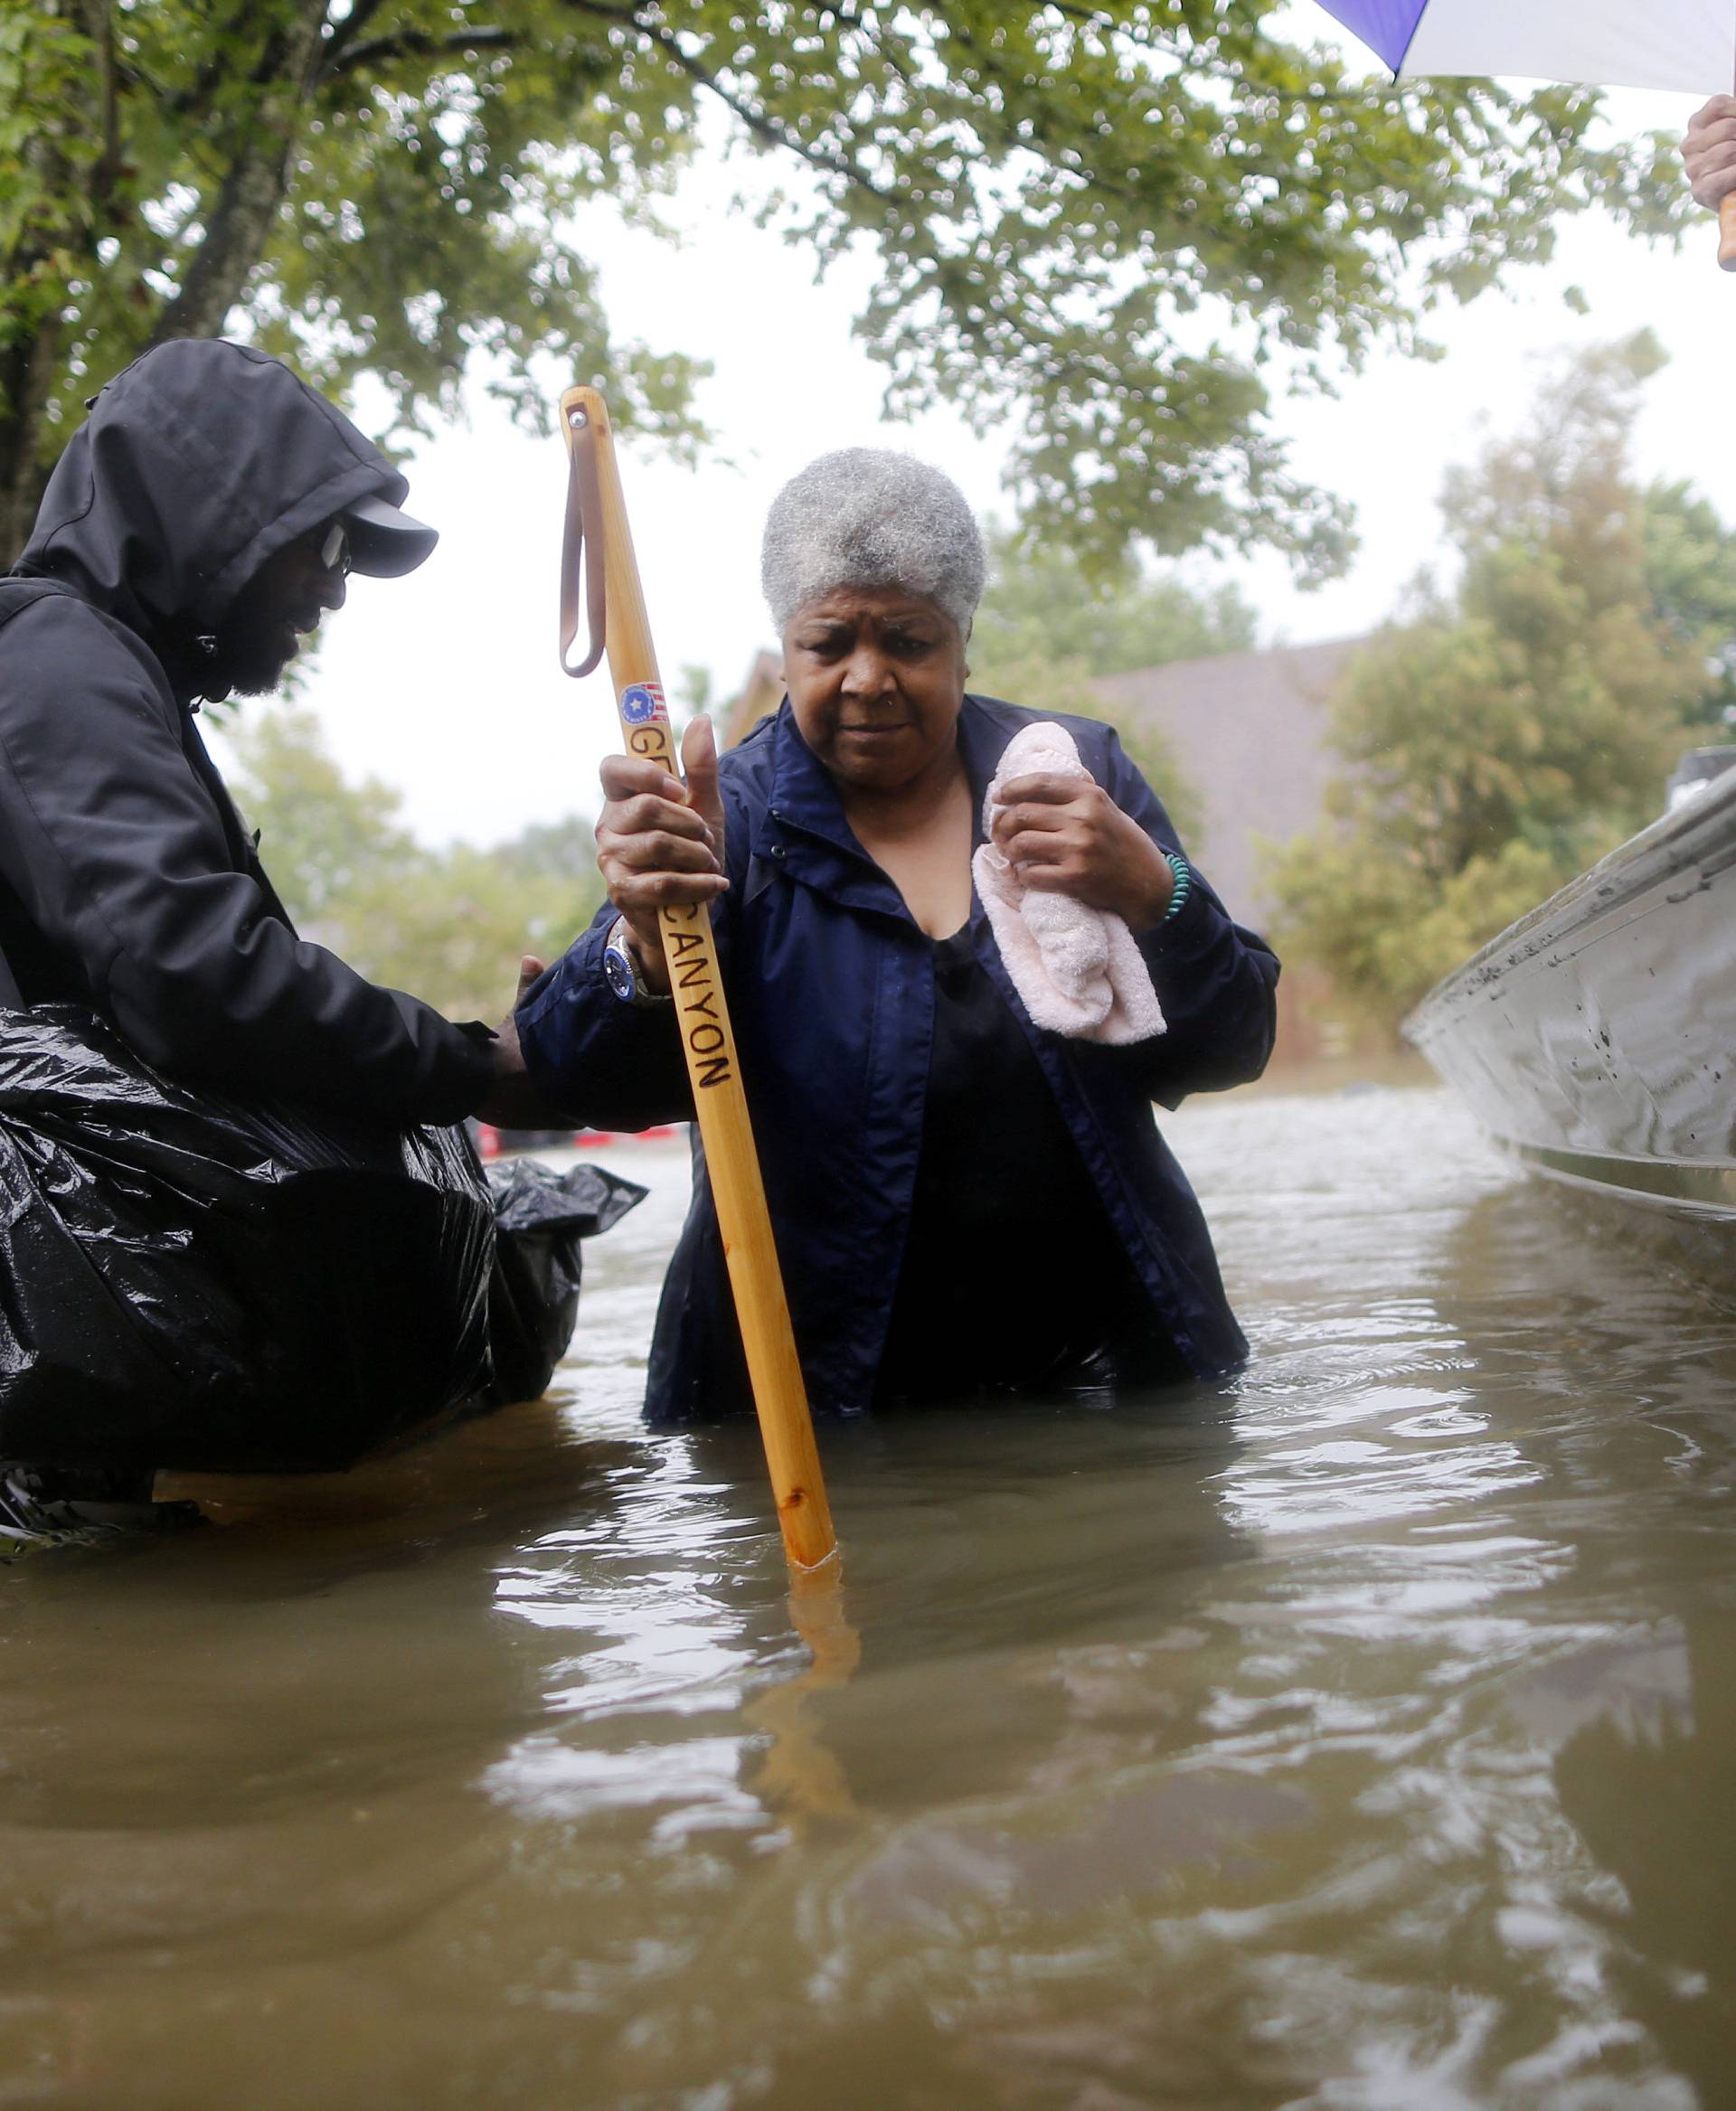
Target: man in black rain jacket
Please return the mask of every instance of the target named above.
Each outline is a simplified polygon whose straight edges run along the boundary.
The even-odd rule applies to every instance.
[[[511,1090],[523,1071],[510,1030],[497,1041],[482,1023],[456,1024],[411,996],[372,985],[328,951],[297,938],[200,737],[199,701],[270,689],[322,610],[341,606],[347,569],[392,576],[419,564],[436,537],[399,510],[407,483],[346,419],[274,358],[223,341],[179,340],[150,351],[103,389],[53,471],[31,540],[0,589],[0,1002],[82,1004],[105,1017],[153,1068],[191,1083],[410,1123],[453,1124]]]

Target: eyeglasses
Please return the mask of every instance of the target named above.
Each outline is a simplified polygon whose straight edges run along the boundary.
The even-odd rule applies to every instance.
[[[316,550],[317,561],[322,569],[347,576],[352,569],[352,559],[346,526],[341,518],[334,519],[321,532]]]

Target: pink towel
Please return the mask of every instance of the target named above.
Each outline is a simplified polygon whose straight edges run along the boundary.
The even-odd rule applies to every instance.
[[[1114,1044],[1129,1043],[1164,1033],[1165,1024],[1145,959],[1124,919],[1055,891],[1027,888],[991,839],[1005,782],[1027,775],[1050,774],[1090,779],[1068,730],[1045,721],[1024,728],[1010,741],[985,799],[985,828],[991,837],[973,855],[973,877],[1012,981],[1033,1023],[1058,1034]]]

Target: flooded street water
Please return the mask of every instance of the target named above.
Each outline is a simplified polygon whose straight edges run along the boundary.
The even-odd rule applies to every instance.
[[[637,1420],[655,1291],[685,1195],[684,1152],[665,1145],[609,1154],[654,1194],[590,1256],[579,1341],[558,1396],[334,1487],[309,1487],[176,1538],[28,1556],[0,1573],[0,2106],[609,2106],[611,2111],[958,2111],[1316,2106],[1367,2111],[1730,2106],[1736,2067],[1736,1309],[1676,1273],[1628,1220],[1588,1216],[1510,1173],[1440,1093],[1383,1091],[1200,1103],[1166,1125],[1203,1196],[1256,1361],[1240,1385],[1105,1410],[966,1409],[826,1429],[822,1444],[847,1565],[842,1598],[791,1601],[752,1428],[649,1437]]]

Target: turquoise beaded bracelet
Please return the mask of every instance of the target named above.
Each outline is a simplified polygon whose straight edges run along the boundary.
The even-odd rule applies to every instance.
[[[1187,900],[1191,886],[1192,874],[1187,862],[1178,853],[1165,851],[1164,854],[1172,870],[1174,880],[1172,893],[1164,920],[1168,921],[1179,912]]]

